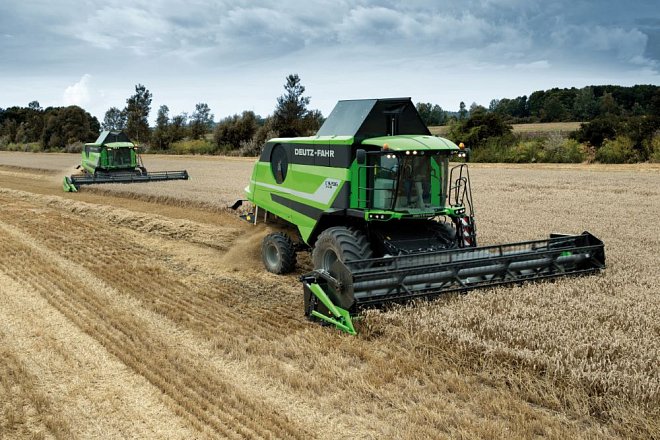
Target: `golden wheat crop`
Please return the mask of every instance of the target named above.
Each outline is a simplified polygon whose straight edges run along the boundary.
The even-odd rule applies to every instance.
[[[0,374],[0,437],[110,438],[117,437],[331,438],[340,435],[357,438],[603,438],[660,436],[660,276],[657,271],[660,247],[660,166],[474,166],[471,171],[480,241],[484,244],[540,238],[551,232],[578,233],[586,229],[606,242],[607,270],[601,275],[478,292],[362,314],[358,322],[360,334],[354,338],[303,320],[299,274],[310,267],[303,257],[296,274],[283,277],[265,273],[259,260],[260,240],[269,229],[248,225],[223,208],[241,195],[251,172],[252,161],[239,159],[146,156],[149,169],[189,169],[191,181],[89,187],[76,194],[63,194],[58,183],[74,155],[11,154],[0,154]]]

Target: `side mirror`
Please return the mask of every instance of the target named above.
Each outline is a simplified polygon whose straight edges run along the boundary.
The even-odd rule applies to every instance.
[[[366,163],[366,151],[363,149],[357,149],[356,152],[356,158],[358,165],[365,165]]]

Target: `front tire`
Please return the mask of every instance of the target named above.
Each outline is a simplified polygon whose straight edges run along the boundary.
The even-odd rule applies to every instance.
[[[456,229],[448,223],[440,222],[433,225],[433,229],[436,234],[437,238],[443,245],[445,249],[453,249],[458,247],[458,239]]]
[[[288,235],[278,232],[267,235],[262,242],[262,261],[267,271],[277,274],[284,274],[292,272],[295,268],[296,264],[296,258],[295,245]]]
[[[315,269],[321,269],[327,271],[335,278],[341,280],[343,274],[337,273],[333,270],[333,266],[336,261],[346,262],[351,261],[368,259],[374,257],[366,236],[360,231],[356,229],[339,226],[329,228],[322,232],[319,236],[315,244],[312,254],[312,261]],[[349,309],[354,303],[354,298],[351,292],[342,291],[344,292],[328,292],[333,302],[337,305],[345,309]]]

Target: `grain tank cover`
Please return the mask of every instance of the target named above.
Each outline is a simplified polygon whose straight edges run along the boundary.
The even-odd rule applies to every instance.
[[[352,136],[358,141],[374,137],[397,135],[430,135],[430,132],[420,117],[410,98],[387,98],[381,99],[346,100],[339,101],[319,130],[316,136]]]
[[[122,142],[130,143],[131,142],[126,133],[122,131],[102,131],[97,139],[94,143],[96,145],[103,145],[111,143]]]

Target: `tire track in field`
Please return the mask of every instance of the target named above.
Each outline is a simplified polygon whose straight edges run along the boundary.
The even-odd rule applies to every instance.
[[[56,422],[69,424],[74,430],[61,438],[140,438],[155,437],[177,439],[190,439],[197,433],[184,419],[179,417],[164,404],[161,392],[105,350],[105,348],[51,306],[41,294],[27,285],[21,285],[0,270],[0,308],[4,314],[0,324],[0,332],[10,336],[0,342],[9,352],[21,357],[30,374],[37,378],[39,392],[48,396],[52,404]]]
[[[72,432],[67,422],[55,411],[49,398],[37,388],[37,378],[28,371],[22,362],[8,347],[6,343],[7,335],[0,331],[0,438],[30,438],[46,437],[60,439],[72,439]]]
[[[278,286],[272,286],[262,289],[257,285],[246,286],[244,276],[230,274],[219,276],[212,283],[189,279],[184,283],[179,280],[179,275],[163,268],[163,260],[158,251],[136,244],[138,233],[110,228],[103,224],[84,222],[77,218],[54,212],[48,212],[48,223],[66,225],[55,234],[46,228],[38,227],[44,220],[23,210],[15,212],[5,220],[28,227],[33,235],[64,257],[95,273],[97,277],[120,290],[143,301],[145,305],[177,322],[211,337],[217,334],[218,330],[224,330],[234,338],[252,339],[257,338],[271,340],[283,337],[293,329],[302,328],[305,324],[296,302],[296,313],[292,313],[291,305],[283,302],[281,297],[273,292]],[[237,322],[245,321],[246,317],[259,323],[255,326],[236,326]],[[255,290],[264,290],[264,294],[255,294]],[[88,244],[82,249],[80,243]]]
[[[167,350],[161,342],[144,337],[142,330],[120,318],[122,313],[99,301],[79,289],[79,285],[67,279],[65,274],[51,267],[45,270],[36,270],[37,279],[20,271],[13,271],[7,266],[0,266],[0,270],[4,271],[17,282],[31,285],[54,307],[83,330],[97,340],[110,352],[165,393],[168,402],[177,414],[187,419],[195,429],[203,433],[206,426],[211,426],[215,432],[233,438],[227,426],[231,425],[232,420],[223,420],[221,424],[216,417],[203,418],[194,411],[201,405],[194,392],[192,396],[179,391],[187,387],[178,378],[179,368],[162,367],[162,359],[154,359]],[[33,263],[40,267],[47,267],[49,263],[45,260],[37,259],[32,256]],[[20,252],[20,243],[14,241],[9,248]],[[27,255],[31,249],[25,248],[22,254]],[[168,380],[166,372],[172,375],[172,380]],[[165,355],[166,361],[174,356]],[[144,346],[151,341],[150,348]],[[145,354],[145,350],[152,351]]]
[[[41,205],[41,200],[33,202],[20,198],[24,205],[5,215],[0,210],[0,219],[28,232],[60,258],[86,268],[98,279],[135,299],[140,306],[170,320],[181,328],[191,330],[207,351],[203,355],[228,377],[233,377],[241,390],[260,397],[273,407],[280,408],[292,419],[302,421],[321,437],[329,437],[331,432],[356,432],[354,421],[338,411],[339,397],[334,403],[320,404],[317,393],[306,389],[304,377],[308,371],[306,367],[297,368],[291,364],[291,357],[296,351],[298,334],[317,328],[304,320],[301,308],[300,290],[294,277],[283,277],[266,274],[253,268],[246,273],[217,269],[214,264],[222,255],[219,251],[201,247],[196,244],[114,226],[108,222],[89,222],[56,205],[49,205],[34,216],[33,204]],[[135,281],[137,271],[142,271],[146,283],[139,285]],[[177,302],[183,298],[197,301],[193,306]],[[190,311],[199,313],[204,319],[194,317]],[[184,286],[179,289],[172,288],[180,282]],[[330,374],[329,382],[337,378]],[[191,250],[195,255],[188,260]]]
[[[122,295],[90,273],[52,251],[40,248],[41,244],[5,222],[0,222],[0,228],[12,239],[1,247],[1,269],[18,282],[32,285],[58,310],[96,339],[113,354],[164,392],[176,412],[186,418],[201,432],[207,432],[207,427],[217,434],[230,438],[310,438],[311,434],[276,410],[257,400],[260,396],[248,397],[231,385],[231,380],[219,377],[218,372],[184,348],[178,346],[137,314],[139,310],[122,308],[112,299]],[[30,272],[11,262],[16,253],[25,264],[29,264]]]

